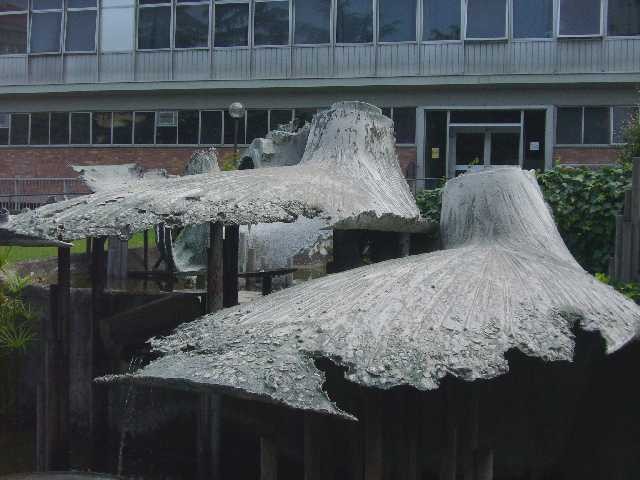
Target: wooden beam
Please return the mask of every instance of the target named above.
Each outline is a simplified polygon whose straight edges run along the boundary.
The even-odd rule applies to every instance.
[[[212,223],[210,225],[210,237],[207,262],[207,313],[213,313],[223,308],[223,227],[221,223]]]
[[[223,287],[224,291],[223,306],[226,308],[238,305],[238,278],[239,234],[239,225],[230,225],[225,227],[224,244],[223,249],[224,253],[223,266]]]
[[[304,480],[333,480],[333,476],[334,465],[332,461],[334,457],[330,451],[331,442],[329,424],[330,419],[314,413],[306,413],[304,419]]]
[[[199,404],[197,417],[197,455],[198,467],[197,478],[200,480],[221,480],[220,447],[221,414],[222,402],[221,396],[207,392],[198,394],[198,398]]]
[[[260,480],[278,480],[278,452],[276,443],[273,438],[264,436],[260,437]]]
[[[144,270],[145,272],[149,271],[149,231],[145,230],[143,234],[143,264]]]
[[[444,444],[443,454],[441,461],[441,465],[440,480],[457,480],[458,448],[458,422],[457,399],[454,390],[454,385],[447,383],[443,386],[446,404],[445,421]]]
[[[368,480],[383,480],[384,476],[384,456],[385,454],[383,442],[382,413],[382,399],[380,393],[372,389],[370,389],[364,392],[364,422],[363,426],[364,440],[364,478]]]

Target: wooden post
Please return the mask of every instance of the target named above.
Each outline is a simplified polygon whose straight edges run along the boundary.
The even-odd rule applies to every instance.
[[[148,230],[145,230],[143,234],[143,261],[144,271],[147,272],[149,271],[149,234]]]
[[[100,329],[99,322],[105,315],[105,307],[104,294],[106,283],[105,238],[99,237],[93,239],[91,275],[92,305],[92,319],[89,334],[93,349],[92,368],[94,377],[106,372],[105,352],[99,335]],[[91,424],[92,448],[92,467],[98,468],[102,460],[104,444],[108,437],[107,420],[104,416],[95,412],[105,413],[107,409],[106,404],[107,397],[105,393],[98,395],[98,387],[93,383],[91,397],[86,400],[92,407]]]
[[[224,291],[223,306],[226,308],[238,305],[238,278],[239,234],[239,225],[225,226],[224,244],[223,249],[224,253],[223,266],[223,287]]]
[[[207,313],[213,313],[223,308],[223,227],[221,223],[212,223],[210,225],[210,237],[208,253],[207,270]]]
[[[221,480],[220,457],[220,438],[222,401],[220,396],[212,393],[201,393],[197,395],[199,402],[197,420],[197,449],[198,469],[197,478],[200,480]]]
[[[457,480],[457,465],[458,457],[457,446],[458,440],[457,411],[457,404],[453,385],[448,383],[443,386],[446,401],[445,438],[444,453],[442,459],[440,480]]]
[[[337,273],[361,266],[362,262],[360,248],[360,242],[361,232],[349,230],[333,230],[333,261],[331,273]]]
[[[489,449],[485,449],[477,452],[476,459],[476,476],[475,480],[493,480],[494,476],[494,455],[493,450]]]
[[[272,293],[272,276],[267,274],[265,274],[261,276],[262,292],[263,297]]]
[[[398,256],[402,258],[402,257],[406,257],[410,255],[411,237],[410,233],[398,233]]]
[[[276,442],[270,437],[261,436],[260,441],[260,480],[278,480],[278,455]]]
[[[363,426],[364,440],[364,478],[368,480],[383,480],[384,476],[384,458],[385,452],[383,446],[382,411],[382,400],[379,392],[371,389],[365,392],[364,403],[364,422]]]
[[[306,413],[304,420],[304,480],[333,480],[334,476],[333,471],[333,456],[330,452],[329,418],[320,416],[314,413]]]

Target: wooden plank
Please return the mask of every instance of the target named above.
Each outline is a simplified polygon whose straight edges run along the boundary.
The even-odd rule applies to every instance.
[[[230,225],[225,227],[225,231],[223,246],[224,255],[223,264],[223,286],[224,292],[223,305],[226,308],[238,305],[238,266],[239,244],[239,225]]]
[[[264,436],[260,437],[260,480],[277,480],[278,476],[278,452],[276,443],[273,438]]]
[[[620,261],[620,270],[619,281],[626,283],[631,281],[632,265],[632,242],[633,238],[632,234],[633,230],[631,221],[623,221],[621,227],[622,228],[621,249],[622,255]]]
[[[149,231],[145,230],[143,234],[143,262],[144,270],[146,273],[149,269]]]
[[[374,390],[365,391],[364,406],[364,423],[363,427],[364,435],[364,464],[365,478],[368,480],[383,480],[384,476],[384,456],[385,452],[383,446],[382,409],[382,400],[380,397],[380,393]]]
[[[70,295],[71,279],[71,257],[70,248],[61,246],[58,250],[58,260],[57,317],[55,321],[57,330],[57,371],[55,381],[59,382],[58,400],[59,420],[59,435],[56,447],[56,457],[53,461],[53,468],[61,470],[70,469],[70,422],[69,413],[70,363],[70,339],[71,331],[70,327],[71,301]]]
[[[476,473],[475,480],[493,480],[494,476],[494,453],[492,449],[484,449],[477,452],[476,469]]]
[[[223,227],[221,223],[212,223],[210,225],[210,237],[207,264],[207,313],[213,313],[223,308]]]
[[[446,401],[446,410],[444,446],[441,467],[440,480],[457,480],[458,447],[458,429],[457,418],[458,414],[457,410],[456,399],[453,385],[447,383],[444,387],[444,393]]]
[[[197,451],[197,478],[200,480],[221,480],[220,455],[220,440],[222,400],[220,396],[209,392],[198,394],[197,433],[196,445]]]
[[[640,224],[640,157],[633,159],[632,183],[631,198],[631,206],[630,217],[631,221],[635,224]]]
[[[333,480],[334,476],[333,470],[334,466],[332,462],[333,458],[330,451],[330,438],[329,419],[314,413],[306,413],[304,419],[304,480]]]
[[[398,255],[400,258],[410,256],[411,239],[411,235],[408,233],[398,233]]]

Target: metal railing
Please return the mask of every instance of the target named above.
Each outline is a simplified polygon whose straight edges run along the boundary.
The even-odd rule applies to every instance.
[[[24,177],[15,177],[13,178],[0,178],[0,207],[8,210],[13,213],[19,212],[26,208],[33,209],[48,203],[60,201],[90,193],[85,184],[79,178],[46,178]]]

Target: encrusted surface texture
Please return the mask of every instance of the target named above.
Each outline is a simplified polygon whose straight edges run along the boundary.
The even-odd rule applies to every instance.
[[[209,315],[183,326],[169,336],[152,340],[152,345],[162,356],[134,375],[120,380],[213,389],[267,399],[296,408],[349,416],[333,404],[322,388],[324,374],[315,367],[313,358],[327,358],[347,369],[345,376],[354,383],[384,389],[407,384],[421,390],[436,389],[447,374],[465,380],[490,379],[508,371],[507,352],[514,349],[546,361],[572,361],[575,345],[574,328],[600,332],[611,354],[638,336],[640,308],[610,287],[597,281],[577,264],[562,241],[533,174],[514,168],[502,168],[479,173],[468,174],[449,182],[444,193],[441,229],[445,249],[434,253],[393,260],[310,281],[251,303]]]
[[[250,224],[295,221],[298,217],[325,218],[329,223],[350,222],[363,217],[362,228],[389,229],[398,231],[427,229],[429,225],[419,222],[419,211],[399,167],[395,146],[392,121],[383,115],[377,107],[358,102],[342,102],[315,116],[304,155],[299,165],[196,175],[165,179],[153,179],[125,184],[121,187],[50,205],[12,217],[3,228],[28,235],[70,240],[88,237],[117,236],[126,239],[136,232],[151,228],[161,223],[170,226],[195,225],[213,221],[229,224]]]

